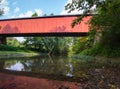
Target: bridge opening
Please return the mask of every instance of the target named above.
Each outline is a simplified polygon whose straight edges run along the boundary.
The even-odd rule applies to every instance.
[[[79,44],[77,43],[85,44],[86,38],[88,37],[69,37],[65,36],[67,37],[57,36],[48,36],[44,37],[25,37],[24,40],[25,41],[19,42],[16,38],[12,37],[7,38],[7,45],[8,47],[9,45],[8,50],[10,46],[13,47],[15,47],[15,50],[13,49],[10,50],[16,51],[17,49],[19,50],[23,49],[24,50],[29,50],[37,52],[44,53],[50,55],[66,55],[70,52],[68,51],[72,51],[73,49],[73,47],[76,51],[76,48],[74,48],[74,45]],[[81,50],[84,48],[80,48]]]

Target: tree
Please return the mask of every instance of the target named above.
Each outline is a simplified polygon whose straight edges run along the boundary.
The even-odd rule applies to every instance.
[[[110,3],[110,0],[109,1],[109,3],[108,0],[105,2],[105,4],[104,8],[102,7],[103,8],[99,7],[98,10],[99,10],[97,15],[94,16],[91,20],[91,28],[97,30],[101,30],[102,35],[101,40],[101,45],[105,45],[108,46],[108,44],[110,48],[116,47],[120,47],[120,25],[119,27],[120,21],[120,13],[119,15],[120,11],[120,1],[118,0],[112,0]]]
[[[55,50],[54,48],[55,54],[57,54],[64,55],[65,53],[65,55],[69,53],[68,52],[70,42],[68,37],[55,37]]]
[[[51,13],[50,16],[54,16],[54,13]]]
[[[77,19],[73,20],[72,27],[76,26],[75,25],[80,23],[83,17],[85,17],[85,16],[94,12],[96,11],[92,8],[96,6],[97,8],[100,4],[101,3],[104,1],[100,0],[102,1],[98,0],[72,0],[72,2],[68,3],[65,7],[65,11],[66,9],[69,13],[75,10],[79,11],[77,12],[82,12],[84,13],[79,16],[78,17]]]
[[[28,37],[24,38],[26,39],[24,43],[24,44],[26,48],[33,49],[37,51],[43,52],[47,52],[49,54],[47,55],[57,54],[58,55],[67,54],[69,46],[68,48],[68,44],[69,44],[68,38],[64,37]]]
[[[89,29],[90,29],[90,34],[93,33],[95,33],[95,34],[92,35],[95,37],[96,32],[97,33],[101,33],[102,34],[100,38],[99,43],[101,49],[99,50],[103,50],[101,52],[104,50],[105,51],[106,49],[110,50],[119,49],[120,47],[120,24],[119,26],[120,22],[120,0],[72,0],[72,3],[68,3],[70,4],[66,5],[66,9],[70,12],[76,9],[79,11],[83,10],[83,14],[73,21],[72,25],[73,27],[77,24],[79,24],[83,17],[84,17],[89,14],[92,14],[92,17],[89,23],[91,25]],[[93,11],[93,7],[95,7],[94,9]]]
[[[68,48],[68,44],[69,44],[68,38],[64,37],[41,37],[42,40],[41,41],[44,48],[48,53],[48,55],[55,54],[59,55],[66,54],[67,54],[69,46]]]
[[[7,38],[7,45],[16,47],[20,47],[21,44],[20,43],[18,40],[12,37],[8,37],[10,38]]]
[[[93,14],[92,15],[96,14],[100,14],[100,11],[104,11],[108,10],[108,6],[110,6],[111,10],[113,10],[113,12],[117,15],[119,15],[119,11],[117,11],[117,7],[118,9],[120,6],[120,1],[118,0],[72,0],[72,2],[67,4],[65,7],[66,11],[67,9],[69,13],[75,10],[82,11],[83,11],[83,15],[82,13],[80,16],[79,15],[77,19],[73,21],[73,23],[74,25],[79,23],[82,19],[83,17],[89,14]]]
[[[43,44],[45,48],[48,52],[48,55],[51,55],[53,52],[54,47],[55,49],[55,41],[54,37],[42,37]]]
[[[36,12],[32,14],[32,17],[38,17],[38,14]]]

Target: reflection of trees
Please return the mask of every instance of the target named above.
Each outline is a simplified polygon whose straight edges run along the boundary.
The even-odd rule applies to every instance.
[[[9,60],[5,60],[5,68],[8,67],[12,66],[10,65],[14,65],[19,62],[17,61],[19,60],[15,60],[13,59],[14,60],[11,59]]]
[[[40,73],[52,74],[63,75],[64,74],[65,75],[69,72],[71,71],[69,67],[70,66],[65,66],[70,64],[68,63],[66,58],[66,61],[64,58],[60,57],[53,57],[53,58],[48,56],[46,57],[33,58],[35,59],[33,60],[23,60],[25,61],[22,60],[21,62],[24,66],[24,71],[30,72],[29,71]]]

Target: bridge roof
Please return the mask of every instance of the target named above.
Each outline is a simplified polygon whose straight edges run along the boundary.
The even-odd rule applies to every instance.
[[[87,17],[83,18],[82,22],[81,23],[77,25],[73,28],[71,26],[72,21],[80,15],[59,15],[57,16],[50,16],[38,17],[22,18],[6,19],[4,19],[0,20],[0,35],[3,36],[27,36],[31,35],[36,36],[61,36],[66,35],[64,36],[70,35],[70,36],[74,35],[72,36],[84,35],[88,32],[88,27],[89,25],[85,23],[92,17],[89,14]]]

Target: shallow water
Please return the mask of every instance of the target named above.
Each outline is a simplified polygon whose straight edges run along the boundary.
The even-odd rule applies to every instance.
[[[37,73],[41,72],[40,73],[53,74],[62,75],[70,77],[75,76],[77,77],[76,73],[79,73],[80,71],[85,73],[87,71],[91,69],[102,69],[107,68],[107,69],[111,68],[115,68],[119,69],[120,67],[119,62],[120,64],[120,60],[117,60],[113,59],[115,60],[103,59],[98,59],[100,60],[90,57],[76,58],[72,58],[61,56],[56,56],[52,57],[48,56],[36,56],[38,57],[24,58],[17,58],[1,59],[0,62],[1,66],[0,64],[0,69],[4,69],[18,71],[33,72]]]

